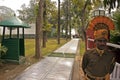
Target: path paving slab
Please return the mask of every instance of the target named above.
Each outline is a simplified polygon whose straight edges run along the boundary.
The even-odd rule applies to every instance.
[[[15,80],[70,80],[71,72],[72,72],[72,68],[74,60],[73,58],[67,58],[51,57],[45,57],[44,59],[37,63],[29,67],[25,70],[23,70],[25,71],[14,79]]]
[[[76,54],[78,44],[79,40],[80,39],[72,39],[72,40],[66,43],[66,44],[54,51],[54,53],[71,53]]]
[[[70,58],[56,57],[46,57],[44,58],[38,62],[32,65],[26,69],[19,75],[13,80],[71,80],[72,75],[72,71],[74,62],[74,58]],[[77,49],[78,45],[79,39],[73,39],[67,43],[53,52],[57,53],[71,53],[76,54]]]

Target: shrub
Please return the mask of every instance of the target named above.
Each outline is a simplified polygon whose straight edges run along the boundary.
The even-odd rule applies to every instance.
[[[120,40],[120,33],[117,31],[112,31],[110,35],[111,35],[110,40],[110,42],[115,44],[119,44]]]
[[[1,60],[2,55],[5,55],[8,49],[4,46],[0,46],[0,62]]]

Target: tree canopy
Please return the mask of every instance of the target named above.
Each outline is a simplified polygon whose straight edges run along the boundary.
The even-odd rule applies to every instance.
[[[104,7],[109,9],[109,14],[111,10],[115,8],[119,8],[120,6],[120,0],[103,0],[104,6]]]
[[[15,16],[15,13],[12,9],[5,6],[0,6],[0,17],[1,19],[5,19],[12,16]]]

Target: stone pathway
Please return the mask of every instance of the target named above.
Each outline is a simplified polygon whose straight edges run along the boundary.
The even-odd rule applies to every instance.
[[[25,70],[21,74],[17,76],[14,80],[71,80],[72,72],[73,65],[74,63],[74,58],[70,58],[54,57],[45,57],[45,58],[41,60],[42,61],[36,63],[29,67]],[[61,51],[65,53],[71,53],[76,54],[77,49],[78,45],[79,39],[73,39],[58,49],[53,52],[60,53],[61,53]]]
[[[54,51],[54,53],[71,53],[76,54],[78,44],[79,40],[80,39],[72,39],[72,40],[66,43],[65,45]]]
[[[66,58],[50,57],[45,57],[44,59],[37,63],[29,67],[20,75],[13,80],[70,80],[70,76],[68,75],[71,75],[72,67],[74,59],[70,58]]]

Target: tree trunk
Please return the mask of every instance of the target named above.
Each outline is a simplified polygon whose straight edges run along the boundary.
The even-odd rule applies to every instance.
[[[43,31],[43,45],[42,45],[44,49],[46,46],[47,36],[47,32],[45,31]]]
[[[43,26],[43,30],[46,26],[46,14],[47,16],[46,11],[46,0],[44,0],[44,10],[43,14],[44,12],[43,17],[43,21],[44,25]],[[44,47],[46,47],[46,43],[47,35],[46,36],[47,32],[45,29],[43,32],[43,42],[42,47],[46,48]]]
[[[86,1],[81,13],[82,13],[81,17],[82,27],[82,39],[85,40],[86,40],[86,39],[85,26],[85,12],[89,2],[89,0]]]
[[[57,40],[59,45],[60,43],[60,0],[58,0],[58,30],[57,33],[58,31],[57,35]]]
[[[43,0],[40,0],[39,3],[38,14],[36,18],[36,37],[35,46],[36,44],[35,48],[36,52],[35,50],[35,58],[36,58],[40,59],[42,57],[41,53],[42,55],[41,46],[42,34],[43,20]]]
[[[66,34],[66,39],[67,41],[69,37],[68,33],[69,23],[69,14],[68,16],[69,12],[69,8],[67,7],[69,7],[68,2],[68,0],[67,0],[67,4],[66,11],[67,12],[66,19],[66,26],[65,24],[66,29],[65,36]]]
[[[69,7],[68,5],[69,11],[69,34],[70,40],[72,35],[71,32],[71,13],[70,8],[71,10],[71,4],[70,0],[68,2]]]

